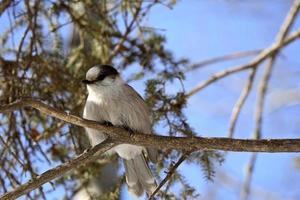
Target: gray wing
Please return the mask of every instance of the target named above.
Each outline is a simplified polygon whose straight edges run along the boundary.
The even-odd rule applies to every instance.
[[[143,113],[143,114],[147,116],[148,120],[149,128],[148,127],[146,128],[151,130],[143,130],[147,132],[144,133],[152,133],[151,128],[151,114],[149,109],[144,100],[130,85],[126,84],[125,85],[126,95],[127,93],[130,97],[130,100],[133,100],[134,98],[136,104]]]
[[[140,130],[145,133],[152,134],[151,123],[151,113],[147,105],[144,100],[130,85],[126,84],[127,94],[128,94],[133,97],[130,99],[137,99],[139,105],[143,110],[148,117],[148,120],[149,126],[147,126],[149,130]],[[158,162],[157,161],[157,158],[158,154],[157,149],[153,148],[146,148],[147,152],[147,154],[150,160],[154,163]]]
[[[141,100],[144,102],[144,100],[142,96],[140,96],[140,94],[135,91],[130,85],[126,84],[125,84],[130,93],[132,93],[132,95],[138,96],[140,99]]]

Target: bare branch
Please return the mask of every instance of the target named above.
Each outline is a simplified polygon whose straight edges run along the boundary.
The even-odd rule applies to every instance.
[[[277,42],[280,43],[284,40],[288,33],[291,27],[295,21],[297,15],[300,9],[300,0],[295,0],[285,19],[281,27],[276,39]]]
[[[163,186],[172,176],[176,170],[180,165],[180,164],[184,162],[185,159],[189,156],[191,152],[187,152],[183,154],[175,164],[176,165],[171,166],[167,174],[164,179],[163,179],[155,190],[151,195],[149,198],[149,200],[152,200],[156,194]]]
[[[88,149],[83,153],[82,154],[66,163],[62,164],[43,173],[35,178],[13,190],[13,191],[5,193],[4,195],[0,197],[0,200],[6,200],[15,199],[23,195],[28,193],[33,190],[36,189],[45,183],[46,183],[64,174],[69,171],[90,161],[95,157],[92,156],[96,154],[101,154],[113,147],[115,145],[111,140],[107,140],[95,146],[90,149]]]
[[[232,114],[230,120],[228,132],[228,137],[231,138],[233,137],[234,131],[237,121],[238,118],[242,108],[251,90],[256,72],[256,68],[253,68],[250,73],[248,79],[248,80],[241,94],[232,111]]]
[[[253,56],[258,54],[263,50],[249,50],[251,51],[236,52],[221,56],[207,59],[197,63],[193,64],[186,69],[185,72],[189,72],[203,67],[209,65],[216,64],[214,63],[222,62],[234,59],[242,58],[250,56]]]
[[[242,187],[241,198],[243,200],[244,200],[248,199],[250,192],[250,187],[252,180],[252,175],[254,171],[255,163],[257,159],[257,154],[255,153],[253,153],[250,158],[249,162],[246,168],[245,175],[246,173],[245,181]]]
[[[300,37],[300,30],[296,30],[298,31],[293,32],[289,37],[285,39],[283,43],[280,43],[276,42],[268,48],[267,48],[263,51],[249,63],[237,66],[230,69],[227,69],[223,71],[217,73],[213,75],[207,80],[202,82],[188,93],[187,92],[186,97],[190,97],[209,85],[229,75],[242,71],[252,68],[256,67],[261,63],[267,58],[271,56],[275,52],[289,44],[295,40]]]
[[[87,120],[80,117],[65,113],[57,109],[51,107],[37,100],[27,98],[4,106],[0,106],[0,112],[7,112],[22,108],[23,107],[32,107],[44,113],[72,124],[85,127],[102,130],[114,141],[121,143],[133,144],[137,145],[167,149],[175,149],[191,151],[202,150],[220,150],[227,151],[250,152],[300,152],[300,139],[266,139],[262,140],[240,139],[236,139],[217,137],[177,137],[153,135],[138,133],[133,134],[122,128],[118,127],[103,125],[95,121]]]

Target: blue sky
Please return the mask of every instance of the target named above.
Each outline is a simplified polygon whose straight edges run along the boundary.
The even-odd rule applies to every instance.
[[[142,25],[163,29],[162,33],[167,37],[167,48],[173,51],[176,57],[186,57],[192,62],[197,62],[212,57],[224,55],[233,52],[260,49],[268,46],[272,43],[291,4],[291,0],[278,0],[274,1],[262,0],[212,0],[208,1],[202,0],[189,0],[178,2],[172,9],[162,6],[155,7]],[[231,110],[244,85],[247,73],[243,72],[222,80],[198,93],[189,100],[185,112],[192,127],[203,136],[226,136]],[[278,199],[300,199],[300,171],[293,168],[293,159],[300,154],[259,154],[252,183],[256,191],[263,191],[282,198]],[[299,137],[300,129],[300,105],[297,103],[291,106],[282,107],[274,111],[267,105],[263,127],[263,138],[278,138]],[[272,78],[269,93],[273,94],[279,90],[286,91],[292,88],[299,91],[300,59],[299,61],[300,44],[298,40],[283,51],[283,55],[277,61]],[[193,165],[184,164],[178,169],[186,175],[187,179],[201,194],[201,199],[206,199],[208,191],[217,188],[215,195],[217,199],[239,199],[239,188],[231,189],[220,184],[218,180],[218,172],[215,182],[207,182],[203,177],[201,169]],[[245,166],[250,158],[251,153],[229,153],[224,164],[216,169],[224,174],[224,172],[238,181],[242,185],[244,178]],[[245,58],[209,66],[187,74],[184,83],[187,91],[193,88],[200,82],[206,79],[215,72],[238,64],[247,62],[250,58]],[[251,137],[254,125],[253,115],[257,90],[255,86],[243,110],[237,126],[235,137],[242,138],[247,138]],[[144,83],[140,81],[131,83],[142,95],[144,92]],[[131,199],[127,192],[125,187],[122,194],[125,199]],[[300,28],[300,16],[294,25],[294,29]],[[7,18],[0,21],[1,26],[7,26]],[[176,91],[177,87],[175,85],[169,89]],[[263,199],[253,195],[251,199]],[[269,94],[267,100],[271,101]],[[256,84],[260,81],[257,77]]]

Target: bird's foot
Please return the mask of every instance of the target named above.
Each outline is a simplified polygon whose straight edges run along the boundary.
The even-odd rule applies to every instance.
[[[134,131],[130,128],[126,126],[119,126],[119,127],[124,129],[129,132],[129,136],[132,137],[134,135]]]
[[[100,124],[102,124],[106,126],[112,126],[114,125],[110,122],[108,121],[104,121]]]

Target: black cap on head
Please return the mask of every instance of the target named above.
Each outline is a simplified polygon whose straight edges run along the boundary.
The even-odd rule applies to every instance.
[[[100,65],[99,67],[100,69],[100,71],[99,75],[103,75],[107,76],[112,75],[116,75],[120,74],[118,72],[113,66],[109,65]]]
[[[119,74],[118,72],[113,66],[109,65],[98,65],[89,69],[86,75],[86,79],[82,81],[83,83],[87,84],[91,84],[96,82],[99,81],[103,80],[105,77],[110,76],[115,76]]]

